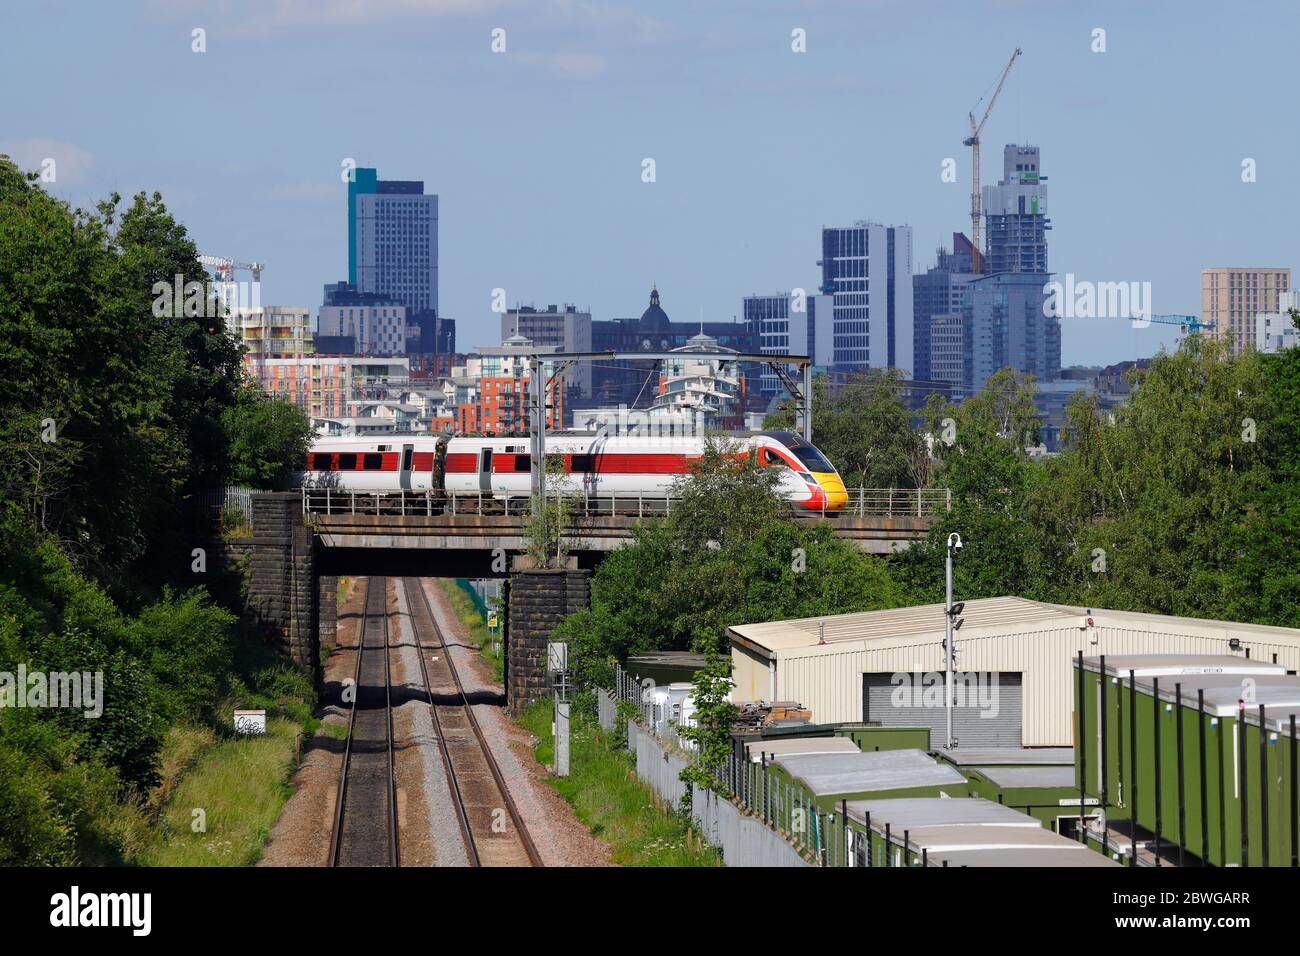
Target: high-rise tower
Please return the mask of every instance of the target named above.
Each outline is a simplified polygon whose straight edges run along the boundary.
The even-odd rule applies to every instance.
[[[438,306],[438,195],[425,195],[423,181],[387,181],[378,179],[376,168],[357,168],[348,186],[349,252],[348,282],[360,293],[377,293],[402,303],[413,318],[421,313],[436,313]]]
[[[982,193],[987,239],[983,273],[1048,273],[1046,233],[1051,227],[1047,214],[1047,177],[1040,173],[1040,147],[1012,145],[1004,147],[1004,176],[997,185],[984,187]]]

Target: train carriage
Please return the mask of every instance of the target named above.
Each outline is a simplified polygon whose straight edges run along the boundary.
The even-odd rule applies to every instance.
[[[436,436],[376,436],[369,438],[321,438],[314,443],[299,481],[307,487],[369,492],[442,491],[459,496],[490,496],[495,499],[529,497],[531,490],[531,453],[527,437],[450,437]],[[560,432],[547,436],[547,457],[560,460],[564,472],[557,485],[565,492],[596,500],[663,498],[704,452],[706,439],[680,436],[610,436],[586,433]],[[781,469],[776,488],[783,499],[811,510],[842,510],[848,497],[837,471],[813,445],[791,432],[767,432],[736,437],[743,448],[756,452],[760,466]]]

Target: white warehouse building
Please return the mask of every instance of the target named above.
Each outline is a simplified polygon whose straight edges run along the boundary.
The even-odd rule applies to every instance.
[[[1086,657],[1144,654],[1231,654],[1281,664],[1290,671],[1300,670],[1300,629],[1047,604],[1014,596],[966,601],[955,640],[958,682],[953,727],[959,748],[1074,746],[1073,661],[1081,649]],[[932,746],[942,746],[946,719],[943,689],[944,605],[936,604],[879,611],[730,627],[735,702],[793,700],[811,710],[814,723],[873,722],[888,726],[930,726]]]

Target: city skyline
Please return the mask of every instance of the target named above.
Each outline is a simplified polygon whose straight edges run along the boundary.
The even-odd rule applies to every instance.
[[[135,14],[56,3],[36,13],[0,13],[7,33],[33,37],[2,66],[13,90],[23,76],[40,75],[43,96],[12,102],[1,148],[32,169],[47,155],[60,161],[52,192],[84,207],[114,191],[159,190],[204,252],[266,262],[262,302],[316,309],[321,285],[347,275],[343,165],[349,159],[393,179],[420,180],[440,199],[440,313],[459,321],[461,349],[495,343],[501,315],[491,312],[493,289],[505,289],[507,305],[575,302],[599,320],[636,316],[653,281],[678,321],[739,319],[744,296],[784,287],[815,290],[820,229],[861,220],[912,226],[914,274],[933,266],[934,249],[968,226],[969,154],[961,144],[966,113],[987,93],[1012,46],[1024,49],[983,137],[987,187],[1004,143],[1034,143],[1049,155],[1053,192],[1052,269],[1096,281],[1151,281],[1156,312],[1199,313],[1201,268],[1289,265],[1285,216],[1300,194],[1285,165],[1300,141],[1283,121],[1287,32],[1255,29],[1290,12],[1279,4],[1251,4],[1174,22],[1171,4],[1038,10],[1027,4],[798,6],[755,12],[729,5],[699,18],[684,5],[667,4],[652,17],[616,7],[380,2],[356,19],[337,3],[308,18],[294,5],[150,6]],[[1062,320],[1063,364],[1102,364],[1151,354],[1176,336],[1169,328],[1133,329],[1121,320]],[[122,95],[137,104],[132,122],[116,122],[70,78],[42,69],[29,52],[48,48],[52,32],[91,68],[111,49]],[[376,98],[373,85],[390,75],[408,77],[407,85]],[[908,55],[919,45],[934,51],[936,69]],[[193,28],[205,29],[206,53],[191,52]],[[1194,68],[1206,56],[1225,66],[1210,75]],[[807,53],[791,51],[794,30],[805,30]],[[491,53],[496,28],[505,29],[505,53]],[[641,182],[646,158],[655,159],[656,182]],[[1257,182],[1241,181],[1246,159],[1257,163]],[[1106,52],[1093,53],[1094,29],[1105,29]],[[946,159],[955,160],[956,182],[940,179]],[[183,127],[170,137],[157,134],[169,120]],[[861,122],[843,121],[850,102]],[[1213,119],[1213,139],[1197,133]]]

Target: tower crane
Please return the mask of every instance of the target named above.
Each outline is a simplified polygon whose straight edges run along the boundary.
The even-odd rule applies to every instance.
[[[974,271],[980,271],[981,248],[980,229],[981,202],[980,197],[980,134],[988,119],[1016,59],[1023,51],[1016,47],[1003,72],[995,90],[981,119],[977,125],[973,112],[968,113],[971,135],[963,141],[964,145],[972,148],[971,201],[971,241],[974,248]]]
[[[1202,320],[1199,316],[1176,314],[1157,314],[1149,317],[1149,321],[1155,323],[1180,326],[1183,333],[1198,334],[1204,329],[1213,330],[1216,324],[1213,320]]]
[[[226,282],[233,281],[233,274],[236,269],[251,272],[254,282],[260,283],[261,274],[266,264],[257,262],[246,263],[237,261],[230,257],[207,255],[201,255],[197,257],[201,265],[214,269],[219,281]]]

